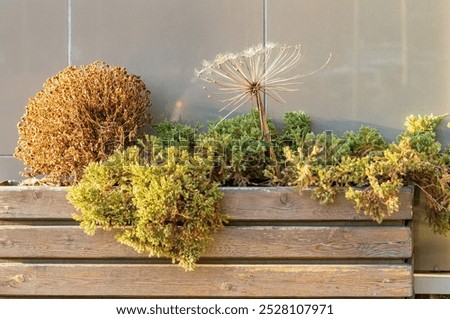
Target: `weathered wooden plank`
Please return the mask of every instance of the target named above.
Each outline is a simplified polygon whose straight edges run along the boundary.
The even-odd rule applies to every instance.
[[[61,264],[0,264],[0,294],[8,296],[108,296],[131,297],[254,297],[408,297],[412,295],[412,270],[410,265],[240,265],[199,265],[195,271],[187,272],[175,265],[140,265],[118,264],[111,265]]]
[[[398,226],[391,227],[261,227],[227,227],[214,235],[214,240],[204,256],[208,258],[257,258],[280,259],[315,259],[378,258],[384,259],[393,258],[409,258],[412,254],[411,228]],[[132,248],[118,243],[114,238],[114,233],[100,230],[93,236],[88,236],[77,226],[0,226],[0,258],[149,258],[145,255],[138,255]]]
[[[356,214],[351,203],[346,200],[343,194],[339,194],[332,205],[320,206],[316,200],[311,199],[311,190],[304,191],[302,196],[288,187],[254,187],[246,188],[232,187],[221,189],[226,193],[222,202],[223,210],[230,216],[231,220],[263,220],[267,221],[274,220],[296,221],[309,220],[370,220],[371,218],[367,216]],[[71,215],[75,210],[71,204],[65,199],[67,190],[61,187],[53,187],[39,186],[35,187],[13,186],[1,186],[0,191],[0,219],[71,219]],[[400,212],[386,218],[386,220],[407,220],[412,218],[412,190],[404,187],[400,195]]]
[[[371,258],[408,258],[412,256],[412,239],[411,230],[407,227],[321,227],[227,227],[224,231],[217,233],[215,241],[210,246],[205,255],[207,257],[215,257],[226,256],[230,258],[250,258],[325,259],[339,259],[356,258],[360,259]]]
[[[66,200],[67,189],[63,187],[33,186],[2,186],[0,189],[0,219],[71,219],[72,214],[76,209]]]
[[[288,221],[295,220],[370,220],[371,218],[362,214],[357,214],[354,209],[352,203],[346,200],[343,193],[338,194],[332,204],[326,205],[320,205],[317,200],[311,198],[312,190],[305,190],[301,195],[296,191],[288,187],[259,187],[261,188],[253,187],[242,188],[236,187],[223,188],[225,195],[222,203],[222,207],[225,212],[229,213],[232,219],[237,220],[251,220],[255,219],[264,220],[284,220]],[[412,189],[405,187],[400,194],[400,211],[384,219],[388,220],[407,220],[412,219]]]

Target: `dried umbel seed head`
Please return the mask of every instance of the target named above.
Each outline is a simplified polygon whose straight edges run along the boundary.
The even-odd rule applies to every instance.
[[[151,120],[148,110],[151,105],[150,92],[138,76],[128,74],[125,68],[110,66],[103,62],[98,61],[91,64],[78,67],[70,66],[45,82],[42,90],[29,100],[25,113],[18,124],[19,138],[15,156],[23,162],[26,168],[22,175],[29,177],[44,175],[47,182],[59,185],[67,185],[76,182],[81,176],[84,168],[88,163],[105,159],[116,149],[120,149],[130,145],[137,139],[141,128]]]
[[[212,92],[208,97],[215,96],[223,96],[217,100],[225,104],[221,111],[229,107],[233,109],[221,120],[223,121],[243,105],[250,101],[258,108],[260,120],[260,128],[266,142],[271,143],[271,136],[268,125],[266,113],[263,103],[262,95],[265,94],[280,103],[285,103],[279,93],[297,91],[296,86],[300,84],[303,79],[323,69],[330,61],[331,57],[318,69],[308,74],[289,75],[290,71],[297,65],[302,56],[300,45],[290,46],[283,46],[273,43],[267,43],[255,46],[238,53],[230,53],[220,54],[212,61],[203,61],[203,68],[195,71],[196,76],[208,84],[203,88]],[[276,163],[275,149],[270,145],[269,150],[271,160]]]
[[[202,88],[212,93],[207,96],[225,104],[221,111],[232,106],[232,110],[222,119],[225,119],[246,103],[263,93],[279,103],[286,103],[279,93],[298,91],[297,87],[306,78],[324,69],[331,62],[331,54],[325,63],[319,68],[312,72],[306,74],[298,73],[291,74],[302,58],[301,45],[286,46],[274,43],[258,44],[238,53],[226,53],[217,55],[215,59],[210,61],[204,60],[201,69],[194,72],[197,77],[208,84]]]

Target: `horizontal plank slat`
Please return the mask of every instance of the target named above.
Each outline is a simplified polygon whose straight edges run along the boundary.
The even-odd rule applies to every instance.
[[[402,226],[388,227],[303,227],[227,227],[214,235],[214,239],[204,257],[211,258],[233,258],[308,259],[371,258],[409,258],[412,254],[411,228]],[[118,243],[114,238],[113,232],[99,230],[94,236],[87,236],[78,226],[36,226],[9,225],[0,227],[0,258],[149,258],[144,254],[138,255],[132,248]]]
[[[215,235],[215,240],[205,254],[206,257],[215,257],[226,256],[230,258],[257,258],[318,259],[336,259],[357,258],[361,259],[370,258],[409,258],[412,254],[412,247],[411,230],[407,227],[266,227],[229,227]]]
[[[223,210],[230,215],[232,220],[284,220],[289,221],[300,220],[371,220],[371,217],[356,213],[351,202],[345,199],[344,193],[338,193],[333,203],[326,205],[320,205],[316,199],[311,198],[312,193],[312,189],[304,190],[301,195],[296,191],[289,187],[230,187],[228,188],[223,188],[225,195],[222,204]],[[384,220],[407,220],[412,219],[412,199],[413,193],[411,188],[405,187],[400,191],[400,207],[399,211],[391,216],[387,216]]]
[[[245,188],[231,187],[222,189],[225,194],[222,204],[223,210],[230,216],[231,220],[261,220],[266,221],[277,220],[292,221],[315,220],[370,220],[370,217],[355,213],[352,204],[344,198],[344,194],[338,194],[333,204],[322,206],[315,200],[310,198],[312,190],[305,190],[302,195],[288,187],[251,187]],[[63,219],[70,220],[72,215],[75,211],[74,207],[66,200],[67,189],[62,187],[32,186],[1,186],[0,191],[0,219],[6,220],[11,219]],[[400,194],[400,211],[391,216],[387,216],[385,220],[408,220],[412,218],[412,189],[404,187]]]
[[[71,215],[75,212],[75,208],[66,200],[67,188],[63,187],[35,186],[0,186],[0,219],[6,220],[9,219],[72,219]]]
[[[165,297],[223,297],[394,297],[408,297],[412,295],[412,270],[410,265],[227,265],[199,265],[195,271],[187,272],[175,265],[137,265],[117,264],[113,265],[55,264],[0,264],[0,294],[10,296],[78,296]]]

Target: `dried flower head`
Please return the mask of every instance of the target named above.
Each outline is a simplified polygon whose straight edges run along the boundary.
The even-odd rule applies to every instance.
[[[212,93],[208,96],[212,99],[215,95],[224,97],[216,99],[225,104],[221,111],[231,106],[234,108],[223,118],[226,118],[240,107],[260,93],[264,93],[276,101],[281,103],[285,103],[284,99],[280,96],[279,92],[290,92],[298,90],[296,86],[301,83],[302,79],[317,72],[325,67],[329,63],[331,56],[328,59],[319,69],[307,74],[303,74],[287,75],[291,71],[300,60],[302,56],[300,45],[290,46],[283,46],[273,43],[268,43],[265,45],[260,44],[247,49],[239,53],[232,53],[220,54],[212,61],[203,61],[203,68],[195,71],[196,76],[210,84],[213,84],[212,88],[204,86],[204,89]]]
[[[72,184],[81,177],[84,168],[89,162],[104,160],[117,148],[122,148],[132,143],[137,137],[139,128],[149,121],[148,109],[151,104],[149,99],[150,93],[139,76],[131,75],[123,67],[113,67],[101,62],[95,62],[91,64],[78,67],[72,66],[66,68],[45,82],[43,89],[30,99],[26,107],[26,112],[22,117],[18,125],[19,139],[15,154],[18,159],[22,160],[26,168],[24,175],[30,177],[45,175],[45,181],[54,184]]]
[[[213,95],[223,95],[217,100],[225,104],[221,111],[232,105],[233,109],[224,117],[222,121],[247,102],[255,100],[259,114],[261,131],[266,142],[271,143],[271,138],[261,94],[266,94],[276,101],[281,103],[285,102],[279,93],[297,91],[296,87],[304,78],[321,70],[329,63],[331,57],[317,70],[308,74],[287,75],[302,58],[301,45],[289,46],[283,46],[273,43],[267,43],[266,45],[260,44],[238,53],[219,54],[213,61],[203,61],[203,68],[195,71],[196,76],[206,82],[213,85],[211,89],[205,85],[204,89],[211,91]],[[274,148],[270,145],[269,150],[272,161],[276,163]]]

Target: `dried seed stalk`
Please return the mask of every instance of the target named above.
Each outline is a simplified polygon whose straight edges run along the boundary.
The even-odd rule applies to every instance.
[[[208,83],[213,85],[214,88],[204,87],[204,89],[210,91],[213,96],[225,96],[216,100],[225,104],[221,111],[229,107],[234,107],[222,120],[226,119],[235,111],[249,101],[255,102],[260,116],[260,127],[265,140],[270,143],[271,139],[261,95],[265,94],[279,103],[285,102],[279,93],[296,91],[301,80],[323,69],[329,62],[332,56],[317,70],[308,74],[287,75],[300,60],[302,56],[300,45],[290,46],[282,46],[272,43],[264,45],[259,45],[235,54],[230,53],[220,54],[212,61],[203,61],[203,69],[194,71],[198,77]],[[275,153],[272,146],[270,150],[270,158],[276,163]]]

